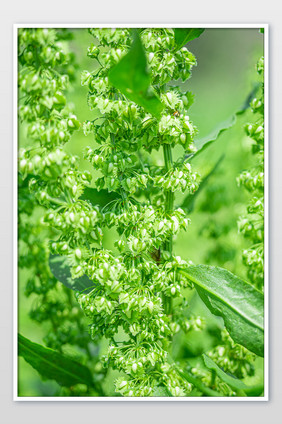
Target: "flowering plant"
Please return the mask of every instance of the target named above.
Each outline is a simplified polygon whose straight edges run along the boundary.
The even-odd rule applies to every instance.
[[[117,374],[110,391],[116,395],[134,397],[161,396],[244,396],[263,391],[259,388],[246,385],[241,379],[253,373],[255,357],[264,355],[263,294],[252,285],[222,268],[205,265],[195,265],[174,253],[174,240],[180,232],[188,230],[187,200],[194,196],[203,181],[193,164],[194,157],[199,156],[208,143],[197,149],[194,141],[198,130],[188,115],[194,95],[183,89],[183,84],[191,75],[197,59],[185,46],[188,42],[200,36],[204,30],[200,28],[92,29],[88,31],[94,38],[86,53],[97,65],[94,70],[81,72],[81,84],[88,90],[87,104],[97,118],[80,123],[67,96],[68,90],[77,73],[75,58],[68,50],[69,32],[50,29],[22,29],[19,33],[19,120],[26,131],[28,143],[19,150],[19,266],[31,272],[25,290],[26,296],[37,295],[37,307],[31,309],[31,317],[39,323],[50,322],[51,327],[44,337],[46,348],[19,335],[19,354],[45,378],[53,379],[61,386],[57,396],[107,396],[104,382],[112,369]],[[172,356],[172,347],[178,334],[205,328],[205,318],[187,314],[187,296],[195,292],[213,315],[221,316],[224,323],[219,342],[202,356],[202,367],[191,367],[185,358],[179,361]],[[65,146],[75,132],[81,128],[86,136],[91,134],[96,142],[84,150],[84,157],[91,165],[94,172],[83,170],[77,157],[71,154]],[[117,235],[113,246],[106,246],[103,235],[110,230]],[[261,287],[261,275],[251,271],[251,282]],[[163,152],[163,160],[160,164],[154,160],[155,151]],[[66,353],[69,345],[76,349],[75,360]],[[253,100],[252,107],[262,111],[262,101]],[[186,193],[183,205],[178,205],[178,193]],[[239,179],[248,183],[248,176],[245,172]],[[97,178],[91,185],[92,173]],[[103,355],[98,349],[104,344]]]

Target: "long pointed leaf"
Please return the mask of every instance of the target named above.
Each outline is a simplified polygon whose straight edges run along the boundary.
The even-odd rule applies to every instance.
[[[236,390],[243,390],[248,388],[248,386],[240,380],[234,377],[229,375],[226,373],[220,368],[218,366],[210,357],[204,354],[203,355],[203,359],[206,366],[209,370],[213,370],[221,380],[227,384],[232,388]]]
[[[263,316],[264,312],[264,301],[263,294],[248,283],[242,280],[228,271],[222,268],[203,265],[197,265],[179,271],[195,284],[194,285],[200,297],[213,314],[223,317],[226,328],[235,342],[240,344],[260,356],[264,356],[264,320]]]
[[[199,390],[207,396],[214,397],[222,397],[221,393],[218,392],[204,385],[201,380],[194,375],[188,370],[183,371],[176,367],[177,373],[187,381],[192,384]]]
[[[243,390],[246,396],[259,396],[263,391],[263,385],[249,386],[240,380],[230,375],[225,372],[208,356],[204,354],[203,355],[203,359],[206,366],[209,370],[213,370],[222,381],[229,385],[229,386],[240,394]]]
[[[59,384],[66,387],[70,387],[76,384],[85,384],[89,386],[93,386],[93,380],[89,369],[85,366],[53,350],[33,342],[19,334],[18,337],[18,350],[19,356],[21,356],[44,378],[54,380]]]
[[[195,145],[198,150],[191,158],[191,160],[198,156],[204,151],[212,144],[217,141],[221,134],[233,127],[237,121],[237,117],[245,112],[249,107],[251,101],[254,97],[259,87],[259,84],[256,84],[253,89],[248,95],[241,107],[234,113],[225,120],[217,125],[207,136],[201,138],[195,139]],[[186,156],[185,159],[186,159],[190,156]]]
[[[118,89],[129,99],[145,109],[148,112],[154,116],[159,117],[164,107],[159,98],[153,90],[151,86],[151,78],[148,70],[146,57],[144,49],[139,36],[138,31],[134,31],[133,36],[133,42],[129,51],[120,61],[117,65],[110,70],[109,75],[109,80],[112,85]]]

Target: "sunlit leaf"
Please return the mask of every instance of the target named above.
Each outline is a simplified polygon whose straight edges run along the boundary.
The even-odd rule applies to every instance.
[[[226,328],[233,340],[260,356],[264,356],[264,299],[263,294],[248,283],[242,280],[228,271],[222,268],[204,265],[192,266],[181,272],[192,281],[201,299],[213,314],[223,317]]]

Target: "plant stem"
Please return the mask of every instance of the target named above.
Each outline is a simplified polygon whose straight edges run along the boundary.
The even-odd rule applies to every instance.
[[[169,172],[173,167],[172,150],[170,145],[169,144],[165,144],[163,145],[164,155],[165,167],[167,172]],[[174,193],[170,190],[166,190],[165,193],[165,212],[168,213],[172,212],[173,208],[174,198]],[[165,242],[165,244],[164,249],[172,253],[172,235],[171,235],[168,241]]]
[[[170,145],[168,144],[164,144],[163,147],[166,172],[169,172],[173,167],[172,150]],[[173,209],[174,197],[174,193],[170,190],[166,190],[165,193],[165,213],[171,213]],[[169,315],[172,313],[172,298],[167,296],[163,295],[163,299],[164,309],[165,313]],[[171,254],[172,252],[172,236],[171,234],[169,238],[164,244],[164,245],[163,249]]]

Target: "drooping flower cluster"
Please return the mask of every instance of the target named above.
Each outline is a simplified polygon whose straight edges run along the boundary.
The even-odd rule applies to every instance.
[[[238,178],[238,184],[244,186],[250,193],[252,197],[247,208],[247,215],[239,220],[238,224],[240,232],[251,241],[252,245],[243,252],[243,262],[248,268],[248,276],[251,282],[259,289],[263,289],[264,281],[264,88],[262,82],[261,87],[261,94],[259,98],[253,99],[250,105],[253,112],[257,117],[256,122],[246,124],[245,129],[246,133],[253,141],[252,149],[257,161],[256,166],[249,170],[244,171]],[[263,77],[264,71],[264,59],[263,57],[258,61],[257,68],[258,74]]]
[[[173,208],[173,194],[176,190],[194,192],[198,186],[198,175],[193,172],[189,163],[173,163],[170,149],[178,143],[189,152],[194,152],[193,138],[196,131],[186,111],[192,102],[192,93],[182,93],[179,86],[167,89],[165,84],[173,79],[188,79],[191,69],[196,63],[194,56],[185,48],[177,49],[172,53],[175,43],[173,30],[161,29],[144,29],[139,32],[144,47],[152,78],[152,86],[159,95],[165,108],[159,120],[128,99],[117,89],[109,83],[109,71],[130,49],[132,37],[128,29],[91,29],[90,33],[96,38],[88,50],[88,56],[96,59],[99,65],[93,72],[83,71],[81,83],[88,88],[88,104],[91,110],[98,112],[100,116],[94,120],[85,122],[83,128],[86,135],[92,133],[98,146],[86,148],[85,157],[102,176],[95,181],[97,189],[115,193],[116,198],[103,207],[103,225],[117,230],[119,238],[115,244],[119,254],[99,248],[88,258],[82,252],[80,266],[93,282],[93,289],[88,293],[76,294],[83,310],[92,320],[91,333],[94,340],[103,333],[111,342],[104,362],[127,375],[116,382],[116,390],[126,396],[144,396],[153,395],[155,386],[164,386],[175,396],[188,394],[192,386],[183,380],[167,362],[168,350],[172,335],[180,329],[181,316],[173,309],[173,298],[181,302],[183,288],[190,285],[176,270],[187,265],[181,258],[172,254],[171,239],[182,229],[186,229],[189,222],[183,210]],[[156,166],[149,153],[163,146],[165,151],[164,166]],[[115,341],[121,327],[126,336],[123,342]]]
[[[100,238],[98,230],[94,230],[95,235],[91,235],[89,228],[95,222],[95,210],[90,210],[90,204],[76,201],[90,180],[90,173],[78,171],[77,158],[63,151],[63,146],[70,138],[73,132],[79,128],[79,122],[67,104],[65,94],[69,82],[72,78],[75,65],[71,54],[67,52],[65,38],[69,36],[64,30],[58,31],[51,29],[20,29],[19,34],[19,113],[20,121],[19,184],[19,267],[31,270],[25,289],[25,294],[36,299],[30,313],[31,318],[39,323],[49,322],[49,331],[44,337],[46,345],[60,351],[66,344],[78,346],[88,353],[89,335],[83,330],[86,321],[70,291],[57,282],[50,270],[48,262],[50,250],[45,239],[57,239],[59,233],[59,241],[53,242],[53,249],[72,254],[85,238]]]

